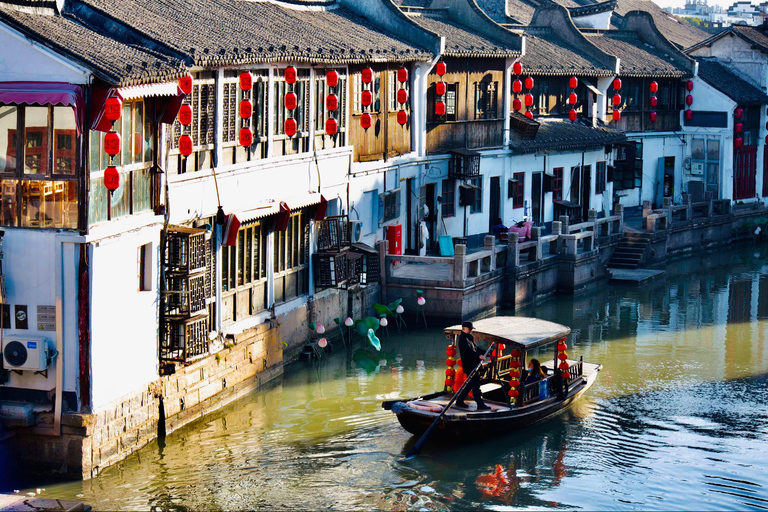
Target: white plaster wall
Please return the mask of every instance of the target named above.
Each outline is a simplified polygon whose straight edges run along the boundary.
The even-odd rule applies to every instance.
[[[674,201],[681,203],[682,169],[686,145],[681,136],[674,134],[646,134],[627,134],[628,138],[632,140],[643,139],[643,166],[642,185],[638,198],[636,192],[637,202],[632,203],[629,199],[633,194],[627,195],[621,202],[626,206],[641,206],[643,201],[654,201],[658,182],[658,172],[659,158],[666,157],[675,157],[675,168]]]
[[[55,364],[64,364],[64,391],[75,391],[77,387],[79,364],[78,360],[79,344],[77,336],[77,282],[79,255],[78,236],[50,231],[15,229],[5,229],[3,244],[3,272],[5,276],[7,296],[5,302],[11,306],[11,329],[3,329],[3,339],[7,341],[17,336],[29,338],[44,338],[52,348],[57,345],[57,332],[38,330],[37,306],[57,306],[57,281],[61,286],[60,306],[56,314],[61,315],[63,328],[58,341],[61,353],[48,372],[48,376],[25,371],[20,375],[14,372],[10,372],[10,380],[5,386],[29,389],[50,390],[55,388]],[[16,305],[27,305],[28,329],[16,329],[14,314]],[[56,274],[57,258],[61,263],[61,274]]]
[[[716,57],[730,69],[740,76],[765,90],[768,85],[768,56],[760,51],[752,48],[750,44],[738,37],[727,35],[712,43],[710,47],[703,47],[689,53],[692,57],[707,56]]]
[[[602,29],[606,30],[610,28],[610,21],[613,11],[609,9],[609,11],[591,15],[578,17],[574,17],[573,21],[576,26],[580,28],[585,28]]]
[[[93,408],[97,411],[111,401],[138,390],[158,377],[158,347],[159,343],[158,320],[158,250],[161,225],[157,224],[125,232],[118,236],[99,240],[90,245],[91,283],[91,354],[92,374],[91,379]],[[145,244],[151,244],[152,264],[152,291],[138,291],[138,248]]]
[[[89,83],[89,72],[84,68],[55,54],[51,51],[27,39],[15,30],[0,22],[0,76],[0,82],[7,81],[58,81],[79,84]]]

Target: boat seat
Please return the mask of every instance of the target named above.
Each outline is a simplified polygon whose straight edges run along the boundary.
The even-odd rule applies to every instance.
[[[494,382],[490,382],[488,383],[482,384],[480,385],[480,389],[483,394],[499,389],[502,387],[500,383]]]

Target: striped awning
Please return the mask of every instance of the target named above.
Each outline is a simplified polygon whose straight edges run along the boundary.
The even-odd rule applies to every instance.
[[[263,202],[252,208],[241,210],[234,212],[241,222],[241,225],[246,226],[266,217],[279,213],[281,203],[284,203],[291,212],[306,207],[320,204],[322,200],[322,195],[316,192],[314,193],[308,193],[283,199],[282,201],[273,199]]]

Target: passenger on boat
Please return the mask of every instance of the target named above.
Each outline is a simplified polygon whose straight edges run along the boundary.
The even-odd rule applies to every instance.
[[[471,322],[462,322],[462,331],[459,337],[458,346],[464,371],[470,372],[486,359],[483,352],[474,344],[474,338],[471,333],[473,326]],[[482,393],[480,389],[480,376],[479,371],[474,373],[469,383],[464,387],[462,392],[456,399],[456,406],[463,408],[468,408],[464,401],[471,388],[474,398],[477,404],[477,411],[491,409],[486,405],[482,399]]]
[[[542,369],[539,361],[534,358],[529,361],[528,366],[528,374],[524,382],[527,385],[538,381],[546,378],[546,375]]]

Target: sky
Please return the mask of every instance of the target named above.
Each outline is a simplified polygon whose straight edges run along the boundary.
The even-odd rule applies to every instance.
[[[670,7],[683,7],[685,2],[682,0],[652,0],[663,8]],[[729,7],[733,4],[735,0],[707,0],[707,5],[720,5],[724,7]],[[757,4],[763,0],[752,0],[752,3]]]

